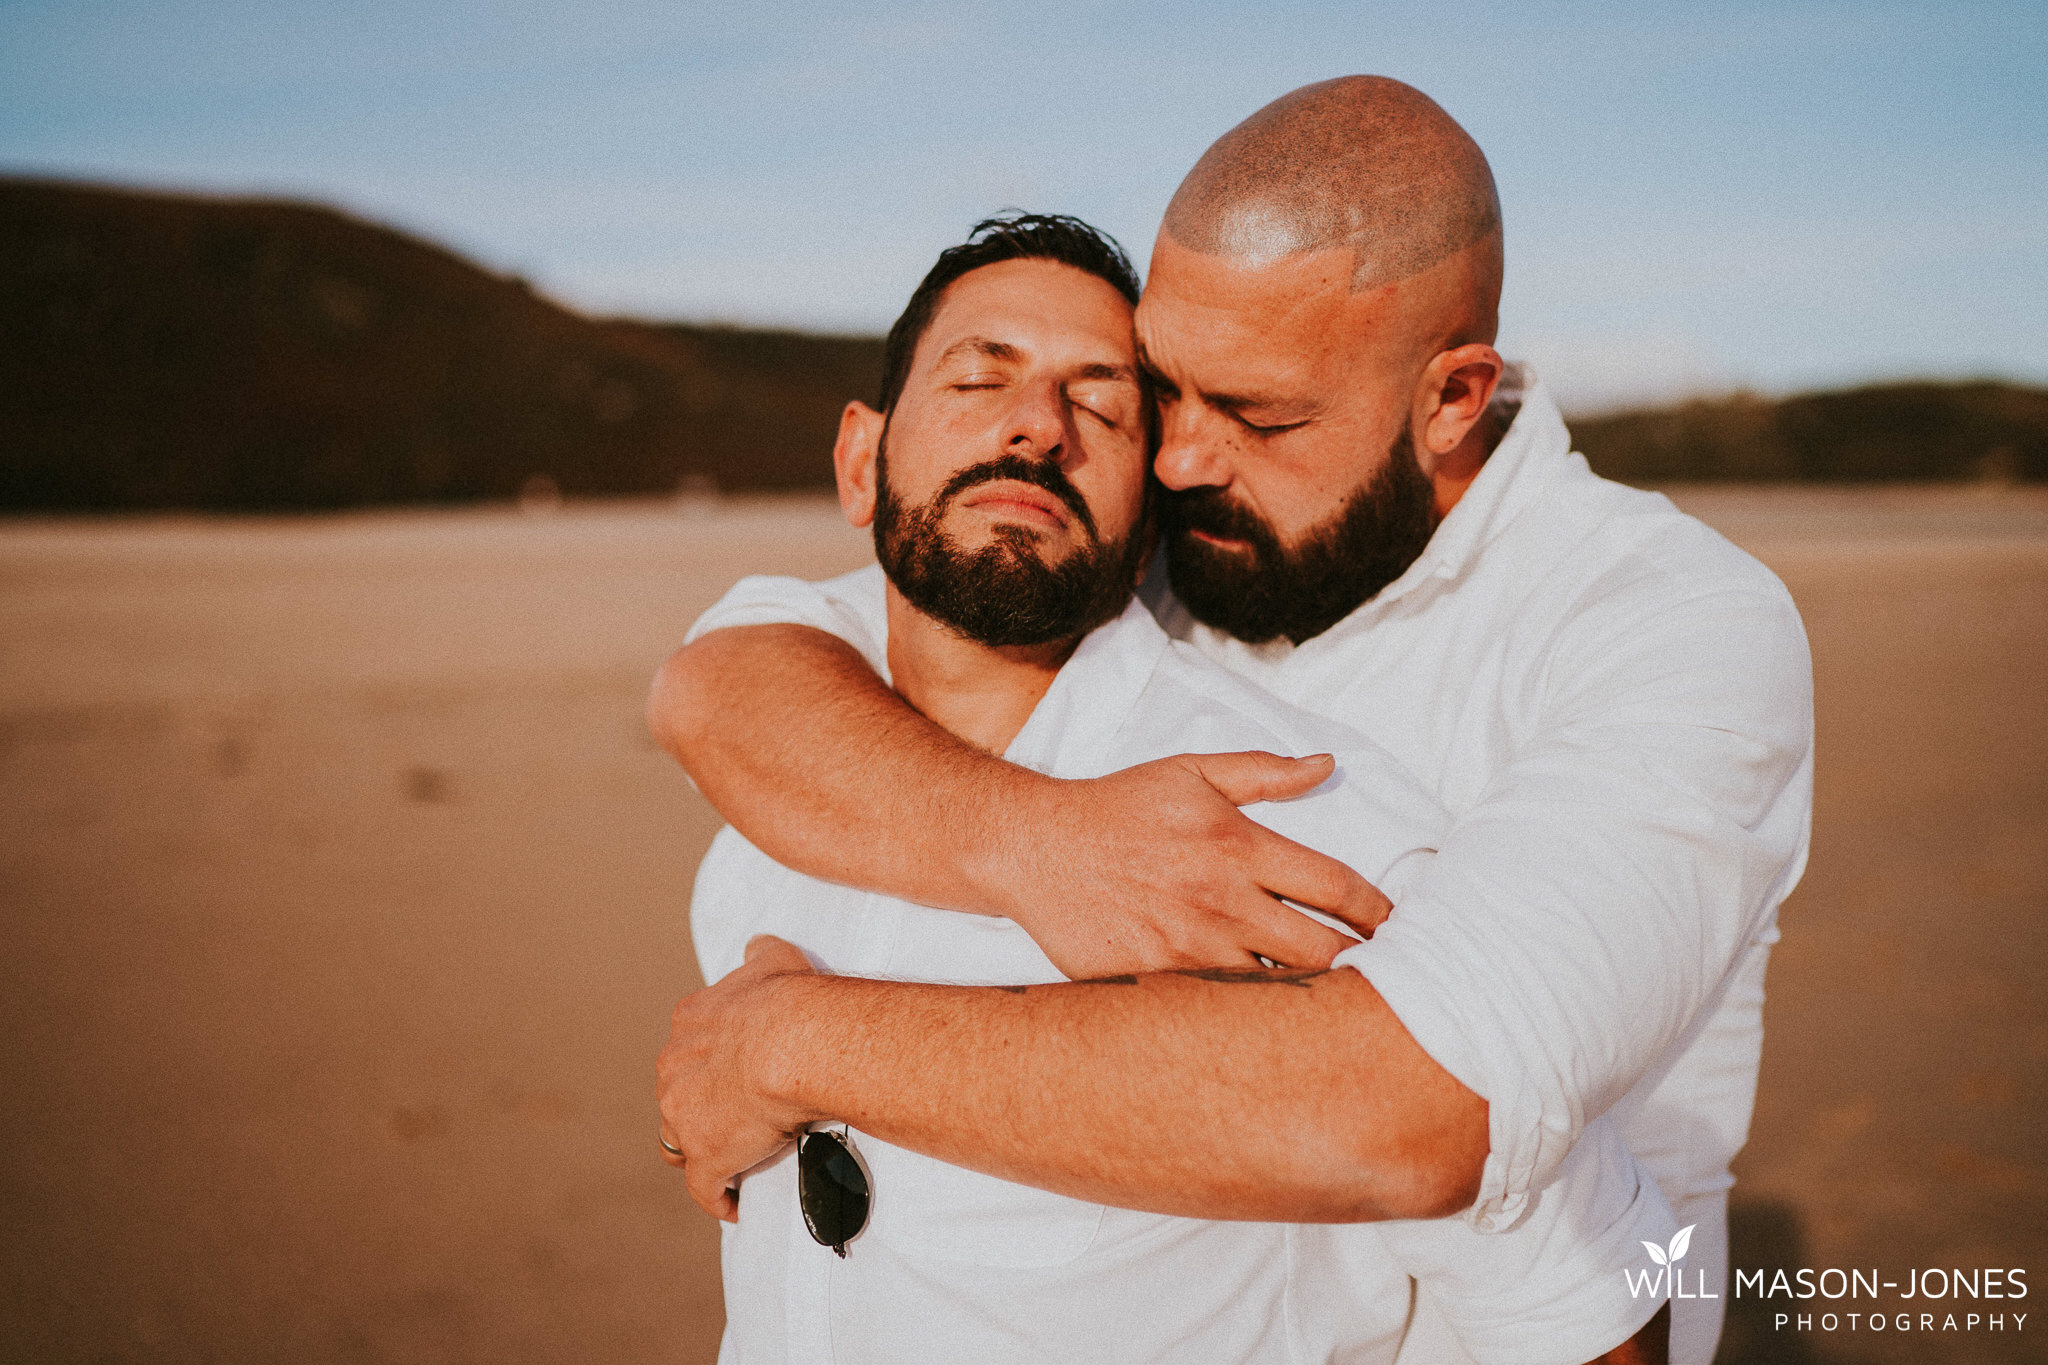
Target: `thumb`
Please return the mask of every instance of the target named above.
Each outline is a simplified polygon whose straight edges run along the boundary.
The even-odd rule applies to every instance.
[[[745,948],[744,961],[747,966],[766,973],[807,972],[812,970],[810,963],[801,950],[787,941],[773,935],[761,934],[750,938]]]
[[[1262,801],[1282,800],[1303,795],[1329,778],[1336,767],[1333,755],[1325,754],[1292,759],[1264,751],[1186,756],[1195,770],[1232,804],[1240,806]]]

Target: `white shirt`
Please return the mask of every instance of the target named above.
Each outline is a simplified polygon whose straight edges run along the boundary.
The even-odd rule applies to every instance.
[[[1512,1234],[1484,1237],[1459,1220],[1316,1228],[1175,1218],[1102,1207],[957,1168],[857,1132],[852,1135],[874,1178],[871,1223],[844,1260],[811,1242],[800,1221],[790,1156],[748,1174],[723,1250],[729,1327],[722,1361],[1085,1360],[1258,1362],[1391,1359],[1408,1322],[1410,1271],[1422,1276],[1422,1293],[1477,1358],[1507,1365],[1576,1364],[1629,1336],[1657,1305],[1631,1299],[1616,1268],[1645,1237],[1662,1241],[1675,1226],[1663,1198],[1610,1125],[1599,1124]],[[1382,750],[1345,728],[1277,701],[1169,638],[1137,601],[1078,647],[1005,756],[1059,778],[1090,777],[1179,752],[1256,748],[1337,753],[1339,772],[1308,798],[1248,808],[1253,818],[1349,863],[1398,898],[1423,877],[1448,821],[1439,803]],[[748,937],[770,931],[799,944],[822,970],[862,976],[986,985],[1061,981],[1061,974],[1014,922],[938,910],[811,879],[779,866],[729,829],[719,835],[698,874],[691,920],[705,979],[715,980],[740,965]],[[879,568],[820,585],[831,600],[878,605],[884,592]]]
[[[1373,939],[1339,959],[1368,976],[1429,1055],[1490,1103],[1491,1147],[1473,1217],[1480,1227],[1509,1227],[1595,1115],[1611,1112],[1685,1224],[1697,1224],[1690,1264],[1725,1279],[1728,1165],[1746,1138],[1761,1046],[1762,978],[1779,906],[1804,869],[1811,820],[1812,674],[1804,632],[1788,593],[1769,570],[1661,497],[1598,479],[1575,453],[1554,403],[1530,376],[1512,426],[1414,566],[1373,600],[1304,646],[1249,647],[1197,624],[1167,595],[1152,602],[1167,631],[1277,695],[1364,732],[1422,778],[1456,821],[1432,866]],[[694,629],[789,620],[818,626],[871,649],[879,630],[873,604],[836,603],[789,580],[756,580],[756,591],[736,590]],[[1720,1299],[1674,1303],[1673,1361],[1706,1365],[1719,1332]]]

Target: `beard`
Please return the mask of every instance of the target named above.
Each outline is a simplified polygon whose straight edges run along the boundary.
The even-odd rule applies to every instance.
[[[878,454],[874,540],[877,557],[890,581],[914,607],[962,637],[989,647],[1036,646],[1075,639],[1119,614],[1132,594],[1149,544],[1149,513],[1121,540],[1102,542],[1085,500],[1057,464],[1008,454],[958,471],[928,504],[907,508],[894,494],[887,475],[886,433]],[[995,526],[992,543],[968,551],[942,529],[944,515],[957,496],[978,485],[1004,479],[1030,483],[1053,494],[1072,512],[1089,542],[1053,565],[1041,558],[1042,532],[1026,526]]]
[[[1421,554],[1437,527],[1433,486],[1417,462],[1409,433],[1405,430],[1394,440],[1382,468],[1328,520],[1309,531],[1294,548],[1284,548],[1271,526],[1216,485],[1162,493],[1160,513],[1173,592],[1196,619],[1248,643],[1263,643],[1284,636],[1297,645],[1326,631],[1403,574]],[[1196,537],[1197,530],[1244,543],[1227,549]]]

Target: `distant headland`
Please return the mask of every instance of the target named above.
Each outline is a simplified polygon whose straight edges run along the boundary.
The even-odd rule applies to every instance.
[[[875,397],[881,339],[586,317],[432,243],[321,206],[278,200],[218,198],[0,177],[0,511],[65,513],[140,510],[265,511],[504,500],[538,488],[570,497],[830,487],[830,444],[845,400]],[[1742,395],[1573,420],[1576,443],[1602,473],[1633,482],[2048,480],[2048,389],[1988,382],[1894,384],[1771,400]]]

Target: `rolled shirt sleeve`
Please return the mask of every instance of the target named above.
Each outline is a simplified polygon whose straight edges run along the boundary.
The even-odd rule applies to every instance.
[[[1436,859],[1373,938],[1338,957],[1370,980],[1418,1042],[1440,1065],[1490,1103],[1490,1150],[1471,1220],[1483,1231],[1511,1226],[1556,1171],[1583,1130],[1700,1029],[1737,958],[1752,940],[1769,933],[1777,904],[1799,875],[1811,779],[1811,670],[1804,633],[1788,595],[1776,583],[1663,601],[1625,592],[1587,606],[1561,629],[1527,739],[1479,800],[1457,818]]]
[[[1611,1118],[1594,1119],[1563,1161],[1556,1179],[1532,1196],[1529,1209],[1509,1236],[1484,1235],[1459,1218],[1378,1223],[1371,1228],[1454,1330],[1463,1349],[1477,1365],[1571,1365],[1596,1358],[1631,1337],[1659,1309],[1660,1298],[1634,1294],[1617,1268],[1635,1263],[1644,1240],[1666,1244],[1678,1226],[1660,1188],[1631,1155]]]

